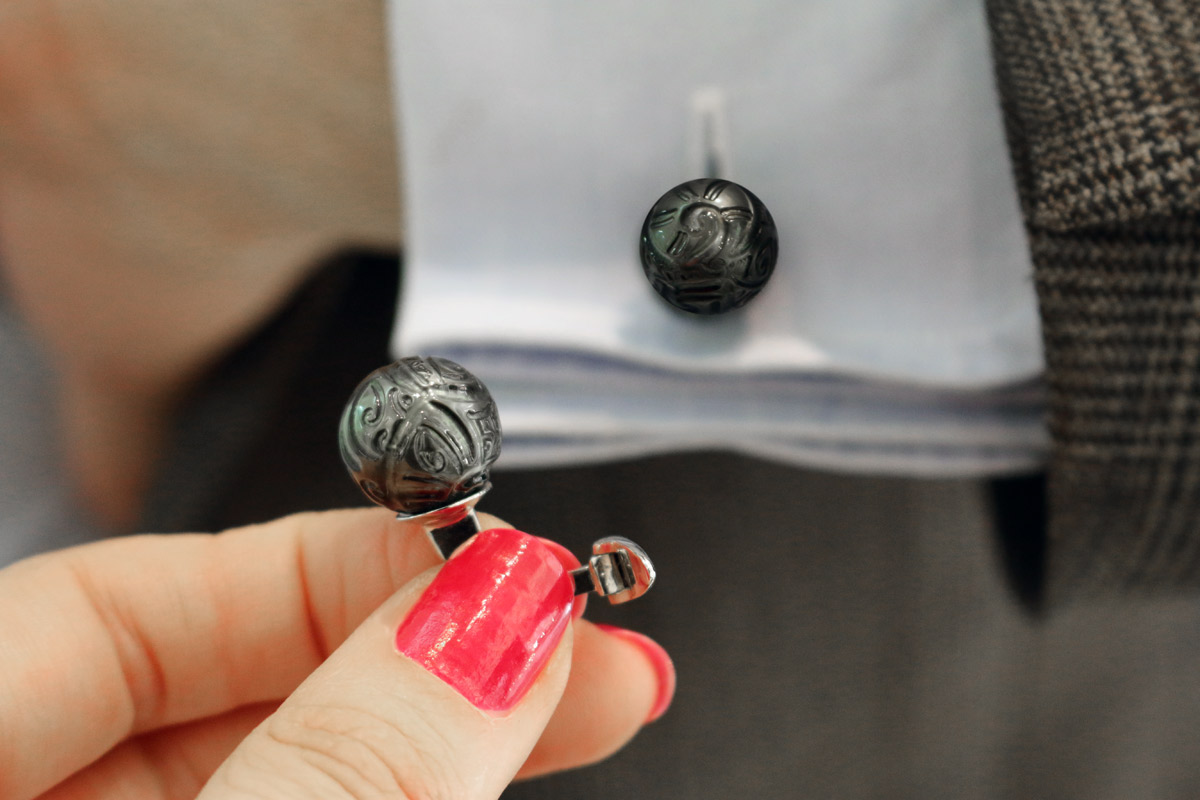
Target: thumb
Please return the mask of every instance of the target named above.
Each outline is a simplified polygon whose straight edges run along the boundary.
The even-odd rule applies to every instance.
[[[516,774],[545,727],[565,687],[570,666],[573,587],[568,572],[555,552],[539,539],[510,529],[486,530],[438,570],[431,570],[404,587],[358,628],[272,715],[254,730],[215,773],[200,795],[201,800],[286,797],[341,798],[497,798]]]

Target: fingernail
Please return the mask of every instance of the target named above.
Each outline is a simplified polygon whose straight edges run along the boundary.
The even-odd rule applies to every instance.
[[[666,651],[653,639],[634,631],[606,624],[597,624],[596,627],[611,635],[621,638],[639,647],[649,660],[656,674],[657,680],[657,697],[644,723],[648,724],[660,718],[671,705],[676,685],[676,675],[673,663]]]
[[[569,571],[579,568],[582,564],[577,557],[563,545],[549,539],[538,537],[540,541],[552,550],[558,557],[563,566]],[[587,593],[575,595],[572,612],[572,619],[581,619],[586,609],[588,597]]]
[[[511,529],[493,529],[478,534],[472,543],[448,561],[397,630],[395,641],[397,649],[451,686],[475,706],[489,712],[507,712],[520,702],[553,652],[571,618],[573,594],[571,581],[558,555],[536,538]]]

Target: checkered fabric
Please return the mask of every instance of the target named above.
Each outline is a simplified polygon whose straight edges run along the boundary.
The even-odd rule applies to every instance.
[[[1045,599],[1052,604],[1087,596],[1200,586],[1200,127],[1200,3],[1190,0],[987,0],[998,80],[1032,255],[1042,316],[1050,398],[1049,425],[1054,442],[1049,480]]]

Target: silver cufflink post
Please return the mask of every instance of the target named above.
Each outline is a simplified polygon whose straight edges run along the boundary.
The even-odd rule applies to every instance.
[[[641,547],[629,539],[614,536],[597,540],[593,545],[593,553],[586,563],[570,573],[576,595],[594,592],[605,598],[612,604],[621,604],[640,597],[653,585],[656,575],[652,561]],[[483,529],[475,513],[475,506],[490,485],[475,494],[443,508],[416,515],[398,514],[398,519],[419,524],[443,558],[448,558],[463,544]]]
[[[653,564],[643,549],[633,541],[620,537],[607,537],[593,543],[593,554],[585,566],[571,572],[575,582],[575,594],[582,594],[592,590],[607,599],[610,604],[621,604],[640,597],[653,585],[656,575]]]

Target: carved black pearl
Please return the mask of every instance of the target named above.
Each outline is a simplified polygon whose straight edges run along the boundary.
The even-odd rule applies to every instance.
[[[502,435],[496,407],[484,383],[458,364],[443,358],[408,357],[370,373],[355,390],[344,411],[339,428],[339,442],[342,459],[361,490],[374,502],[405,515],[421,514],[450,505],[488,488],[489,469],[499,455]]]
[[[738,184],[718,179],[698,179],[681,184],[662,196],[649,211],[641,231],[640,258],[646,275],[654,289],[670,304],[686,312],[704,315],[723,313],[746,304],[762,289],[773,272],[778,252],[777,231],[770,213],[755,195]]]
[[[370,373],[354,391],[338,425],[341,457],[366,497],[421,526],[442,558],[448,558],[482,528],[473,508],[490,486],[488,472],[499,455],[502,436],[496,407],[486,386],[462,366],[443,358],[408,357]],[[592,557],[569,574],[576,594],[594,591],[616,605],[643,595],[655,583],[655,568],[643,549],[635,543],[616,535],[594,541]]]

